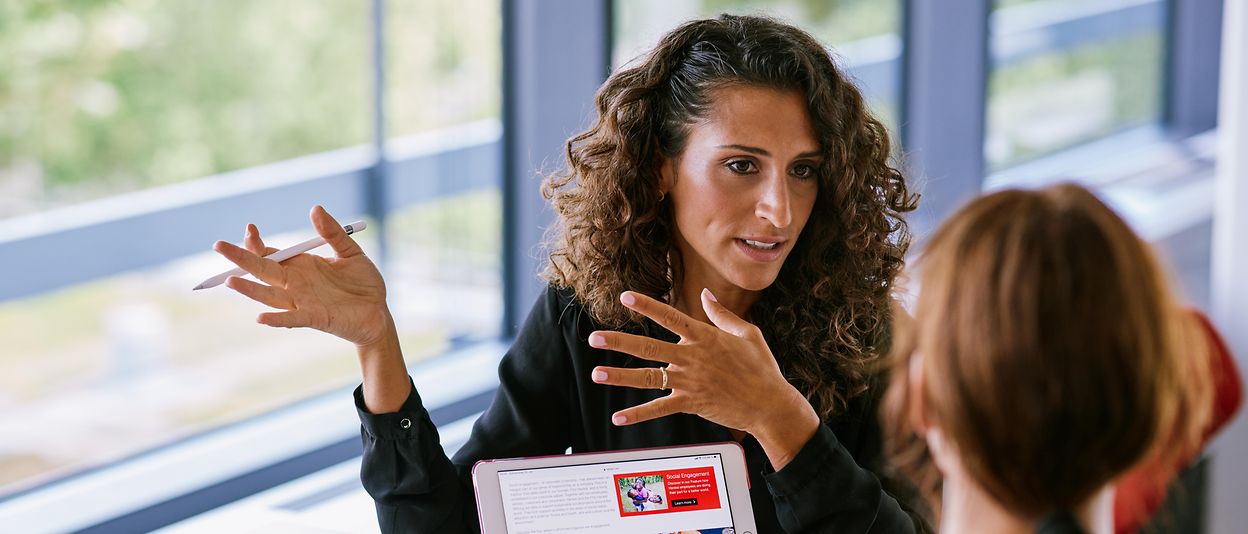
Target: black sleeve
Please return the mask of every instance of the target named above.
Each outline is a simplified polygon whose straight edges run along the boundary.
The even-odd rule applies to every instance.
[[[442,449],[437,431],[414,388],[398,413],[372,414],[365,408],[361,386],[355,390],[355,401],[362,425],[363,456],[361,470],[361,482],[375,502],[380,531],[387,533],[412,532],[436,532],[457,533],[469,531],[463,519],[465,507],[472,505],[471,494],[465,503],[463,488],[455,468]]]
[[[503,358],[498,370],[500,383],[492,404],[477,421],[467,442],[458,450],[453,461],[447,458],[439,441],[438,434],[415,389],[397,413],[373,415],[364,408],[361,388],[356,390],[356,403],[362,423],[363,455],[361,477],[364,487],[375,501],[382,533],[412,532],[478,532],[480,528],[471,480],[471,468],[477,460],[563,453],[569,445],[569,351],[559,320],[563,300],[552,287],[534,306],[515,342]]]
[[[911,533],[932,531],[921,518],[911,515],[916,513],[905,508],[887,492],[875,474],[859,465],[826,425],[820,425],[816,433],[792,461],[781,470],[765,477],[775,503],[778,518],[785,531],[791,534],[801,534],[831,532],[862,533]]]
[[[785,531],[791,534],[806,534],[830,532],[861,533],[909,533],[934,532],[926,516],[926,510],[919,501],[918,493],[910,484],[879,475],[884,469],[882,436],[877,408],[882,385],[876,384],[870,389],[871,393],[858,398],[850,412],[841,416],[836,431],[823,423],[789,464],[779,471],[767,475],[765,479],[775,502],[778,518]]]

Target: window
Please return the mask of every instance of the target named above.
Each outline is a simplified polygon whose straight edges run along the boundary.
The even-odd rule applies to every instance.
[[[901,25],[900,2],[868,0],[790,0],[772,1],[750,0],[648,0],[641,1],[615,2],[615,38],[612,64],[620,66],[651,48],[663,34],[689,19],[714,17],[721,13],[760,14],[776,17],[794,24],[810,32],[823,43],[832,47],[833,54],[857,81],[877,116],[895,133],[900,85]]]
[[[127,0],[114,2],[7,2],[0,10],[0,219],[13,216],[363,143],[369,135],[368,61],[368,4],[327,0],[254,2],[235,0],[208,3],[185,0],[158,2]]]
[[[990,21],[990,50],[992,71],[989,78],[985,158],[991,172],[1137,126],[1158,123],[1162,114],[1163,70],[1166,42],[1164,29],[1166,4],[1163,0],[998,0]]]
[[[501,0],[388,0],[386,21],[388,130],[392,137],[390,158],[403,159],[406,152],[428,151],[431,144],[473,151],[477,154],[403,176],[403,166],[393,166],[399,190],[417,186],[437,194],[390,213],[386,222],[390,232],[386,275],[392,309],[400,326],[442,342],[498,336],[502,321],[501,256],[501,168],[498,157],[501,68],[500,64]],[[432,17],[436,24],[422,22]]]
[[[312,202],[324,202],[343,222],[365,217],[371,227],[356,237],[371,257],[382,259],[406,357],[412,362],[440,353],[459,336],[497,331],[501,316],[498,274],[498,205],[499,0],[436,1],[390,0],[384,3],[386,77],[384,118],[388,131],[385,207],[374,215],[359,198],[376,162],[369,149],[374,125],[372,23],[371,3],[326,1],[218,2],[125,0],[116,2],[22,3],[0,6],[0,191],[0,215],[20,222],[52,213],[57,219],[91,216],[120,229],[119,220],[146,216],[150,200],[159,197],[175,226],[146,230],[157,236],[214,228],[193,253],[171,252],[138,268],[119,268],[83,283],[49,281],[54,290],[13,298],[0,291],[0,364],[0,500],[43,483],[281,408],[359,382],[358,364],[350,344],[315,331],[269,329],[253,322],[264,307],[223,288],[192,293],[189,287],[231,265],[208,250],[213,239],[241,240],[242,223],[220,232],[220,220],[283,220],[284,228],[260,227],[270,245],[282,247],[311,237],[306,214]],[[124,255],[135,239],[118,229],[109,239],[88,241],[79,258],[60,259],[88,270],[109,255]],[[228,213],[201,192],[231,194]]]
[[[67,531],[150,512],[168,522],[166,499],[215,492],[226,477],[250,478],[306,456],[315,441],[345,450],[355,421],[343,392],[360,380],[351,346],[317,331],[269,329],[253,322],[264,308],[225,289],[191,293],[189,287],[229,265],[207,250],[213,239],[240,240],[243,222],[259,222],[270,245],[283,246],[308,238],[307,208],[320,201],[343,220],[366,219],[371,227],[356,238],[382,266],[407,361],[453,354],[429,365],[427,401],[451,403],[444,422],[458,420],[487,400],[494,373],[460,372],[494,365],[502,343],[447,350],[501,332],[503,307],[529,308],[502,295],[500,271],[506,270],[512,293],[531,279],[524,247],[536,238],[540,197],[501,192],[502,169],[524,174],[525,157],[555,153],[591,104],[578,93],[605,72],[604,41],[612,40],[611,65],[625,65],[680,22],[723,12],[768,14],[795,23],[829,46],[892,132],[904,121],[913,145],[905,156],[927,175],[914,178],[933,223],[980,189],[1039,184],[1116,158],[1097,189],[1153,238],[1170,240],[1185,284],[1208,293],[1208,221],[1213,133],[1157,135],[1163,115],[1174,122],[1177,100],[1206,102],[1218,55],[1213,36],[1221,5],[1145,0],[1003,0],[955,4],[867,0],[635,0],[504,4],[502,0],[292,0],[199,2],[192,0],[0,1],[0,252],[8,277],[0,277],[0,515]],[[514,84],[520,105],[529,105],[527,92],[558,93],[518,121],[511,162],[503,162],[500,116],[503,60],[544,82],[572,74],[566,93],[526,78]],[[182,461],[185,449],[246,450],[245,462]],[[902,86],[902,33],[907,29],[925,68],[910,67],[910,87]],[[549,31],[574,28],[576,49],[595,60],[570,62]],[[280,446],[261,453],[239,436],[254,430],[283,437]],[[381,102],[375,100],[377,22],[385,61]],[[463,421],[442,429],[443,445],[456,446],[471,425]],[[179,462],[211,472],[166,477],[163,467]],[[85,512],[60,501],[95,503],[103,497],[125,502]],[[1210,129],[1216,105],[1188,114],[1210,116],[1190,133]],[[93,482],[138,471],[126,486]],[[378,206],[365,193],[380,182],[383,196]],[[167,478],[185,486],[145,491]],[[503,22],[516,32],[503,50]],[[557,123],[558,136],[531,126]],[[468,388],[470,410],[454,397]],[[1167,174],[1183,174],[1188,183],[1171,183]],[[502,260],[503,244],[520,251]],[[360,521],[373,521],[365,501]],[[504,204],[517,219],[502,221]]]

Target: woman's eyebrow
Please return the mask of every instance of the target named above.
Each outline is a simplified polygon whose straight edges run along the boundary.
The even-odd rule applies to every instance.
[[[716,148],[724,148],[740,150],[746,152],[763,156],[771,157],[771,154],[766,150],[762,148],[736,144],[730,144],[726,145],[720,145]],[[809,158],[821,156],[822,152],[818,150],[813,150],[798,154],[795,158]]]
[[[716,148],[726,148],[739,150],[759,155],[770,157],[772,155],[766,150],[761,148],[735,144],[729,144],[727,145],[720,145]]]

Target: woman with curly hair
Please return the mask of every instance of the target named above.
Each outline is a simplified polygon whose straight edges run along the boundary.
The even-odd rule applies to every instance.
[[[542,189],[560,217],[550,242],[549,288],[537,302],[500,366],[497,395],[453,460],[448,459],[405,369],[378,272],[327,212],[314,207],[312,221],[338,254],[332,261],[305,255],[278,265],[258,258],[266,249],[251,226],[243,249],[221,242],[217,250],[271,285],[232,279],[228,287],[285,311],[261,315],[260,322],[273,326],[318,328],[356,343],[365,380],[356,395],[365,447],[362,480],[375,502],[383,531],[451,532],[478,528],[470,472],[477,460],[738,440],[746,450],[754,512],[761,531],[909,532],[924,528],[883,486],[876,392],[869,370],[889,344],[891,289],[910,239],[901,216],[916,205],[900,173],[890,165],[889,136],[821,44],[797,28],[765,18],[726,15],[687,23],[667,34],[647,56],[614,73],[596,94],[597,119],[590,129],[567,142],[567,171],[549,177]]]

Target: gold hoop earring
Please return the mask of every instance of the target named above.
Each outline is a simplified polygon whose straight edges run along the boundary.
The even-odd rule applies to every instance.
[[[667,194],[667,192],[665,191],[660,191],[658,198],[659,203],[660,202],[664,201]]]

